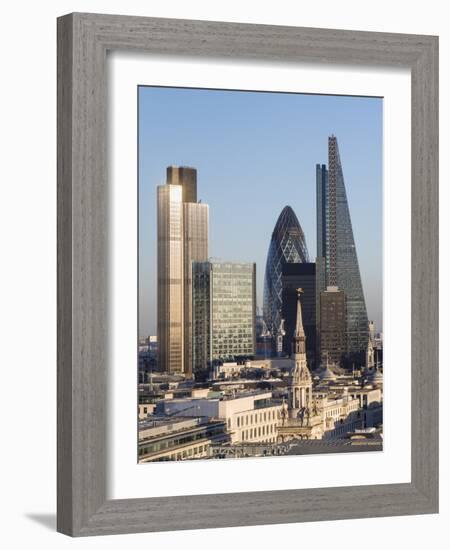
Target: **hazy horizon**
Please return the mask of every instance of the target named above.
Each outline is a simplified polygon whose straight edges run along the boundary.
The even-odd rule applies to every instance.
[[[382,99],[357,97],[153,87],[139,87],[139,336],[156,335],[156,186],[165,183],[166,166],[170,165],[191,166],[198,170],[197,197],[209,205],[210,227],[208,256],[228,261],[256,262],[257,280],[257,306],[262,307],[263,284],[266,258],[272,232],[283,207],[289,205],[294,210],[305,234],[310,261],[316,261],[316,193],[315,164],[327,164],[328,135],[335,134],[338,140],[350,212],[369,319],[374,320],[378,331],[382,331]]]

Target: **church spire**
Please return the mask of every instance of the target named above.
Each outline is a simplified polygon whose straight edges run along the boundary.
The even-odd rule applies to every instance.
[[[301,297],[303,290],[301,287],[296,290],[297,294],[297,310],[296,325],[294,335],[294,352],[295,356],[306,354],[305,337],[302,316]]]
[[[294,347],[294,359],[295,363],[291,379],[289,391],[289,409],[291,418],[297,418],[299,414],[304,414],[307,410],[308,412],[312,397],[312,379],[307,364],[306,354],[305,335],[303,327],[301,301],[301,296],[303,289],[299,288],[297,291],[297,318],[293,341]]]

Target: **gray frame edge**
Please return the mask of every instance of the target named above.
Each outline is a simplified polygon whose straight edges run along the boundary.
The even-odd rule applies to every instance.
[[[57,531],[73,536],[238,526],[430,513],[438,512],[438,38],[431,36],[290,27],[75,13],[58,18],[58,401],[57,414],[58,430]],[[278,61],[305,61],[344,64],[353,63],[410,67],[412,78],[412,479],[411,483],[330,488],[201,495],[121,500],[107,500],[106,445],[107,420],[104,390],[107,380],[107,335],[108,318],[107,295],[108,191],[106,169],[106,52],[112,49],[124,49],[178,55],[238,57]]]

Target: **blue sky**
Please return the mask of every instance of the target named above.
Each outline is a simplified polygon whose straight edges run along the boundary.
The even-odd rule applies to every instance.
[[[339,96],[148,87],[139,87],[139,335],[156,334],[156,186],[165,183],[166,167],[171,164],[193,166],[198,170],[198,198],[210,205],[210,256],[231,261],[257,262],[257,302],[261,307],[266,256],[273,228],[283,207],[289,205],[293,208],[305,233],[310,258],[314,261],[316,254],[315,163],[327,163],[327,138],[334,133],[338,141],[369,319],[375,320],[378,330],[382,330],[382,99]]]

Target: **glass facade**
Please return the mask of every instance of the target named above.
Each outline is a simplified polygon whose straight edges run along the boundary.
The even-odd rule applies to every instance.
[[[173,432],[165,433],[158,436],[150,437],[139,442],[139,460],[152,461],[156,461],[179,460],[187,458],[195,458],[199,451],[194,448],[200,444],[204,444],[200,451],[207,450],[211,443],[224,443],[228,441],[229,437],[226,433],[224,421],[212,421],[210,422],[204,422],[200,425],[196,427],[191,427],[177,430],[177,424],[173,425]]]
[[[309,261],[308,253],[304,233],[294,212],[290,206],[286,206],[282,211],[276,223],[271,239],[267,258],[264,283],[263,312],[265,323],[272,336],[273,348],[275,348],[276,335],[281,326],[282,314],[282,273],[283,265],[287,263],[300,263]]]
[[[210,362],[217,360],[222,361],[255,354],[256,283],[256,263],[246,263],[214,262],[193,262],[193,265],[193,367],[194,371],[206,368]]]
[[[164,185],[157,188],[158,209],[157,213],[158,235],[157,251],[158,255],[157,270],[158,274],[157,301],[158,317],[157,321],[158,341],[158,362],[165,371],[172,373],[183,372],[183,265],[182,228],[182,213],[183,209],[182,196],[182,187],[178,185]]]
[[[184,203],[183,224],[184,228],[183,235],[184,271],[184,371],[189,377],[192,373],[192,363],[193,359],[192,340],[193,336],[192,331],[192,263],[195,261],[206,261],[208,257],[208,240],[209,208],[207,204],[197,203]]]
[[[192,312],[193,334],[192,344],[193,352],[193,372],[206,369],[211,357],[211,335],[210,330],[211,318],[211,299],[210,282],[211,268],[209,262],[193,262],[192,267]]]
[[[322,364],[326,364],[328,359],[330,363],[339,365],[342,361],[343,357],[347,351],[346,336],[346,302],[344,292],[337,289],[337,287],[328,287],[328,289],[320,294],[320,307],[321,311],[320,316],[321,350],[322,360]]]
[[[317,185],[317,225],[318,285],[322,291],[328,286],[337,287],[345,292],[346,306],[346,340],[347,352],[350,357],[365,351],[368,339],[368,321],[357,255],[339,151],[337,140],[335,136],[330,136],[328,140],[328,172],[324,166],[316,165]]]
[[[197,203],[196,172],[195,168],[170,166],[167,170],[167,183],[157,187],[157,217],[158,221],[157,268],[157,320],[158,342],[158,365],[161,370],[170,373],[183,373],[187,376],[191,376],[192,354],[192,261],[205,261],[208,257],[208,231],[209,209],[208,204]]]
[[[286,355],[291,355],[293,351],[292,346],[296,324],[297,308],[297,289],[302,287],[302,312],[303,324],[306,340],[306,350],[308,365],[310,369],[314,369],[316,365],[316,263],[288,263],[283,266],[282,271],[282,317],[285,321],[285,335],[283,339],[283,350]]]

